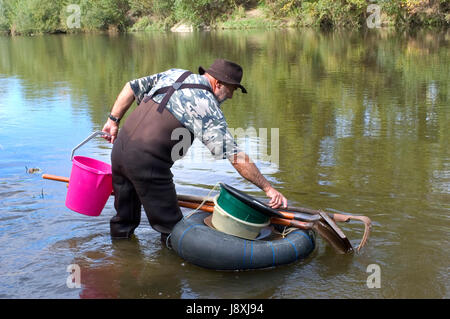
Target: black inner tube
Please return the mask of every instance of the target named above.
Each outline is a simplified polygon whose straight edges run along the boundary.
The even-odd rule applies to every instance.
[[[273,238],[273,236],[260,240],[249,240],[230,235],[220,232],[205,225],[204,219],[211,214],[203,212],[197,212],[188,218],[184,218],[176,224],[171,234],[171,241],[174,251],[182,258],[193,264],[210,269],[223,270],[240,270],[270,268],[304,259],[310,255],[316,246],[315,233],[311,230],[306,231],[298,229],[291,232],[284,238]]]

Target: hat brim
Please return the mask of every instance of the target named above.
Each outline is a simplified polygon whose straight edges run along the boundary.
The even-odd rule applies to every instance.
[[[199,66],[199,74],[202,75],[206,73],[206,70],[201,66]]]
[[[213,71],[214,70],[209,70],[205,69],[201,66],[199,66],[199,74],[202,75],[206,73],[210,74],[211,75],[218,80],[219,80],[222,82],[229,84],[236,85],[240,88],[243,93],[247,93],[247,90],[238,82],[230,81],[223,78],[220,74]]]

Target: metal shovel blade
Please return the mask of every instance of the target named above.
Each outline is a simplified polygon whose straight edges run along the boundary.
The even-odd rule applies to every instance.
[[[334,248],[337,253],[344,254],[348,253],[353,251],[353,248],[347,238],[344,239],[340,238],[332,228],[322,221],[317,222],[313,223],[313,229],[326,241]]]

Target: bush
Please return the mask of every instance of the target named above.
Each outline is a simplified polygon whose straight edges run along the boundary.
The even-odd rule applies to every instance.
[[[358,27],[362,25],[366,15],[367,3],[365,0],[316,0],[312,1],[302,1],[302,9],[300,12],[300,17],[306,24],[310,24],[328,27],[335,26],[347,26]]]
[[[301,0],[267,0],[266,3],[268,7],[274,16],[281,17],[289,16],[290,15],[297,11],[301,6],[302,2]]]
[[[448,24],[450,22],[445,18],[449,15],[450,5],[448,0],[390,0],[390,1],[381,1],[382,10],[387,13],[390,18],[391,18],[394,25],[436,25],[436,26]]]
[[[174,10],[174,6],[175,0],[153,0],[153,12],[158,18],[162,18],[165,19],[172,15],[173,15]]]
[[[134,32],[135,31],[163,31],[169,29],[173,23],[170,23],[169,21],[161,19],[154,19],[152,20],[149,16],[145,16],[141,18],[129,29]]]
[[[54,32],[60,30],[61,26],[60,19],[61,1],[56,2],[49,0],[9,0],[0,2],[2,14],[2,27],[4,28],[8,27],[13,34],[18,33],[22,34],[41,33]]]
[[[153,8],[155,0],[129,0],[129,4],[131,12],[134,14],[138,16],[142,16],[149,15],[153,13]]]
[[[176,21],[180,21],[184,20],[192,23],[197,26],[203,24],[210,25],[215,23],[223,14],[232,12],[235,6],[235,2],[231,0],[175,0],[175,9],[174,13]]]
[[[7,0],[0,0],[0,31],[9,31],[10,29],[10,21],[8,17],[8,4]]]
[[[82,22],[85,28],[93,30],[106,30],[111,27],[116,27],[120,31],[125,31],[127,27],[130,23],[127,17],[127,12],[130,8],[128,0],[81,0],[82,16]]]
[[[139,17],[152,15],[159,19],[164,19],[168,17],[173,14],[174,9],[174,4],[175,0],[129,0],[130,9],[134,15],[141,16]]]

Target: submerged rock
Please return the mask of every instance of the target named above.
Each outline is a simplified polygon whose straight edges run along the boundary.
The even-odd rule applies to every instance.
[[[30,168],[26,167],[26,170],[28,174],[37,174],[42,173],[42,170],[39,168]]]

